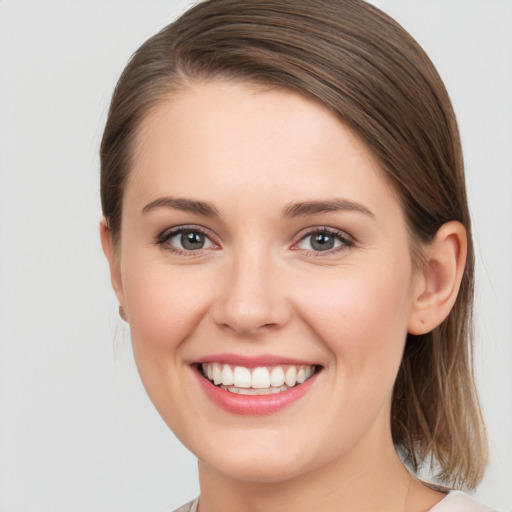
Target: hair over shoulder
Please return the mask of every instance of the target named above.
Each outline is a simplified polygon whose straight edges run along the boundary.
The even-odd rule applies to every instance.
[[[414,471],[427,464],[434,468],[440,482],[457,487],[475,487],[482,477],[487,461],[486,437],[475,388],[472,364],[472,319],[474,276],[474,258],[461,148],[456,120],[446,89],[434,66],[416,41],[396,22],[376,8],[360,0],[212,0],[196,5],[141,46],[124,70],[114,93],[101,146],[101,198],[103,211],[115,241],[120,237],[122,196],[142,120],[169,95],[195,81],[215,79],[249,82],[291,90],[323,104],[353,129],[373,152],[401,201],[410,232],[411,250],[415,263],[421,265],[421,245],[431,241],[442,224],[455,219],[466,227],[468,239],[468,258],[459,294],[453,310],[439,327],[422,336],[408,336],[393,395],[391,420],[394,442]]]

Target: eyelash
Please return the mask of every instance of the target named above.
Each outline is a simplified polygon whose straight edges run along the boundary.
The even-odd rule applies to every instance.
[[[156,238],[154,243],[177,255],[190,257],[202,255],[204,250],[219,247],[208,230],[197,226],[182,226],[161,232]],[[302,250],[296,246],[302,242],[314,236],[323,235],[331,238],[340,243],[338,246],[329,249],[316,251],[311,249],[303,249],[315,257],[335,254],[346,250],[354,246],[355,242],[352,237],[341,231],[332,228],[320,227],[315,228],[309,228],[298,235],[297,240],[292,246],[292,250]],[[183,249],[175,246],[168,243],[171,239],[185,233],[198,234],[203,236],[212,245],[206,248],[202,247],[196,250],[192,249]]]
[[[340,242],[340,246],[322,251],[318,251],[305,249],[310,254],[315,257],[321,257],[325,255],[332,255],[346,250],[352,247],[354,247],[355,243],[354,239],[342,231],[331,228],[321,227],[309,228],[301,233],[298,237],[298,241],[293,244],[292,248],[297,247],[302,242],[315,236],[322,235],[330,237],[336,241]],[[292,250],[300,250],[299,248]]]
[[[182,249],[168,243],[171,239],[184,233],[195,234],[199,234],[205,237],[214,248],[219,246],[212,240],[213,238],[209,231],[203,228],[196,226],[186,226],[186,225],[164,231],[156,237],[155,244],[160,246],[169,251],[177,255],[190,257],[202,255],[204,249],[202,248],[196,250],[188,249]],[[209,247],[205,249],[211,248]]]

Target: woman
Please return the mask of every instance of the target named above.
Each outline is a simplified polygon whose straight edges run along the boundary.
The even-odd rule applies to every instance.
[[[135,359],[146,390],[165,422],[199,459],[201,498],[179,510],[289,510],[476,511],[489,510],[449,487],[476,487],[486,464],[486,442],[470,365],[473,252],[461,153],[455,118],[443,83],[425,53],[396,22],[361,0],[250,0],[217,0],[197,5],[142,46],[127,65],[114,93],[101,148],[103,221],[100,234],[123,318],[130,324]],[[429,463],[445,487],[423,484],[414,474]]]

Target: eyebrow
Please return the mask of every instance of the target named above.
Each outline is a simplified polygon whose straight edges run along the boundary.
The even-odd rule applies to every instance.
[[[312,201],[289,203],[284,209],[282,215],[286,218],[291,218],[312,215],[329,212],[342,211],[356,211],[374,217],[374,214],[367,208],[359,203],[344,199],[336,199],[332,200]],[[156,209],[163,208],[168,208],[197,214],[208,217],[219,217],[219,212],[212,203],[184,198],[166,197],[158,198],[143,207],[142,212],[147,213]]]
[[[162,197],[154,200],[143,207],[142,212],[147,213],[156,209],[165,208],[173,209],[197,214],[208,217],[219,217],[219,212],[211,203],[195,200],[184,198]]]
[[[359,203],[344,199],[332,199],[334,200],[320,201],[312,201],[292,203],[288,204],[283,211],[283,217],[296,217],[312,215],[323,213],[341,211],[354,211],[362,213],[371,217],[375,217],[375,215],[366,207]]]

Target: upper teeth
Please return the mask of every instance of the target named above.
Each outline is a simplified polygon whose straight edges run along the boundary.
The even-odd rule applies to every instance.
[[[302,383],[314,373],[315,369],[315,365],[303,365],[299,366],[293,365],[249,368],[241,366],[232,366],[228,364],[214,363],[204,363],[201,365],[203,374],[216,385],[231,386],[248,389],[250,388],[257,389],[280,388],[284,386],[293,387],[298,383]]]

